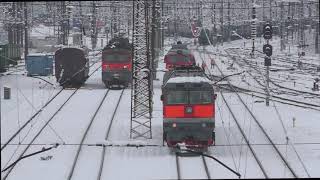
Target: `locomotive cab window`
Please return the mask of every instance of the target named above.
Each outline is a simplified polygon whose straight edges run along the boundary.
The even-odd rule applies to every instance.
[[[207,91],[190,91],[189,94],[189,98],[190,104],[207,104],[212,103],[212,101],[211,92]]]
[[[103,60],[109,62],[128,62],[130,59],[130,55],[128,54],[106,54],[108,55],[104,55]]]
[[[186,91],[170,91],[167,95],[167,104],[187,104],[188,102],[188,92]]]
[[[169,56],[169,58],[168,58],[170,63],[180,63],[178,62],[182,63],[180,62],[186,63],[191,62],[191,61],[190,57],[189,57],[185,55],[175,55],[173,56]]]

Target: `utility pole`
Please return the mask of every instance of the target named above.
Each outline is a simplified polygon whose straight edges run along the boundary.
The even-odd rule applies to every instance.
[[[165,25],[163,17],[164,17],[164,1],[166,0],[161,0],[161,48],[165,47],[164,46],[164,34],[165,36],[164,32],[164,29]]]
[[[319,19],[316,19],[316,29],[315,34],[316,32],[315,41],[315,53],[318,54],[319,54],[319,24],[320,26],[319,22]],[[319,3],[317,3],[317,7],[316,9],[317,13],[316,13],[319,17],[319,10],[320,6],[319,8]],[[318,71],[320,71],[320,65],[319,63]]]
[[[256,6],[255,1],[253,1],[252,12],[251,30],[252,47],[251,56],[253,59],[254,57],[255,46],[256,30],[256,20],[257,22],[256,15]]]
[[[265,21],[265,0],[262,0],[262,20]]]
[[[231,24],[230,9],[230,0],[228,0],[228,33],[227,35],[228,37],[227,36],[228,40],[229,44],[231,39],[230,38],[231,34],[230,36],[231,32]]]
[[[301,68],[301,59],[304,54],[305,41],[304,36],[304,4],[303,0],[300,0],[299,13],[299,26],[298,35],[299,43],[298,48],[299,46],[298,55],[299,56],[298,63],[298,68]]]
[[[271,23],[272,21],[272,0],[269,0],[269,19]]]
[[[149,8],[147,0],[134,0],[133,3],[133,38],[132,36],[133,49],[132,79],[131,102],[131,111],[130,134],[130,138],[138,138],[140,137],[150,139],[152,138],[151,124],[152,114],[152,99],[153,95],[152,78],[152,69],[151,60],[149,55],[150,51],[149,37],[149,14],[148,12]]]
[[[157,46],[156,33],[157,24],[156,23],[156,0],[152,0],[152,9],[151,26],[151,52],[152,68],[152,75],[153,79],[156,79],[156,70],[155,72],[156,66],[155,64],[156,58],[155,50]]]
[[[284,24],[283,26],[284,22],[284,3],[282,0],[280,3],[280,49],[281,51],[285,50],[284,35],[283,36],[284,32]]]
[[[24,59],[26,62],[26,58],[28,54],[28,14],[27,7],[28,9],[27,2],[24,2],[24,32],[25,36],[24,40],[25,38],[24,49]]]
[[[174,0],[174,40],[176,43],[177,39],[177,14],[176,16],[177,12],[177,5],[176,0]]]
[[[18,6],[18,11],[17,15],[19,23],[17,29],[18,33],[17,31],[17,43],[19,46],[19,48],[22,48],[23,46],[23,2],[17,2]]]
[[[82,1],[79,1],[79,13],[80,27],[80,34],[81,32],[80,37],[80,44],[82,48],[83,45],[83,25],[82,10]]]
[[[269,41],[272,37],[272,26],[268,23],[264,25],[263,30],[263,36],[264,38],[267,42],[268,43],[263,46],[263,51],[266,55],[264,61],[265,59],[265,63],[264,64],[266,68],[266,95],[267,93],[266,100],[266,106],[269,106],[270,93],[269,88],[269,80],[270,82],[269,75],[271,63],[272,50],[272,46],[269,43]]]
[[[96,5],[95,1],[92,1],[92,14],[91,29],[91,37],[92,49],[95,49],[96,48],[97,40],[97,35],[96,20],[96,14],[97,16],[96,9]]]
[[[213,0],[211,0],[211,13],[212,11],[211,18],[211,23],[213,24],[212,29],[212,35],[211,33],[212,37],[214,34],[216,37],[216,11],[215,13],[216,7],[214,2],[213,4]],[[214,46],[216,46],[216,42],[215,40]]]
[[[220,20],[221,34],[221,44],[223,47],[224,35],[224,29],[223,24],[224,26],[223,21],[223,12],[224,14],[223,10],[224,6],[223,5],[224,1],[222,0],[221,1],[220,16]]]

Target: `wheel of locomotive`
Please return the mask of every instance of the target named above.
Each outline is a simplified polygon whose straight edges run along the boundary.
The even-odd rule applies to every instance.
[[[124,88],[127,88],[129,86],[129,82],[127,80],[124,84]]]
[[[164,144],[162,144],[164,147],[166,137],[166,133],[163,133],[163,140],[162,138],[163,142],[162,143]]]
[[[108,81],[104,81],[105,87],[109,89],[109,82]]]
[[[214,143],[213,146],[215,143],[215,132],[213,130],[212,135],[212,139]]]

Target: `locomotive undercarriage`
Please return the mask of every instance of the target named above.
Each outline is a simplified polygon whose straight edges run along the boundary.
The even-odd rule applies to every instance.
[[[164,122],[163,127],[163,140],[166,141],[169,147],[172,147],[173,152],[176,150],[176,146],[182,143],[188,148],[196,150],[206,151],[207,147],[211,145],[214,145],[215,141],[214,122],[213,120],[199,120],[191,119],[186,122],[174,120],[169,120]]]
[[[131,81],[131,75],[129,71],[112,71],[108,72],[103,72],[102,74],[102,78],[104,83],[107,88],[124,88],[128,87],[128,86]]]

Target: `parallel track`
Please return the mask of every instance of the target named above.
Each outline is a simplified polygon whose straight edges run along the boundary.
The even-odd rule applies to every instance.
[[[109,124],[106,132],[105,139],[106,140],[110,139],[109,138],[110,131],[112,126],[113,122],[115,116],[118,111],[117,111],[124,92],[124,89],[123,89],[120,96],[113,113]],[[100,163],[100,166],[97,178],[97,180],[101,180],[102,178],[102,172],[104,164],[106,151],[106,146],[103,146],[102,155]]]
[[[181,171],[180,160],[178,160],[183,157],[180,157],[179,159],[179,155],[177,154],[176,153],[175,157],[177,172],[177,179],[183,179]],[[203,163],[203,167],[205,171],[207,178],[207,179],[211,179],[210,173],[204,156],[201,156],[201,160]]]
[[[242,99],[239,94],[231,85],[228,79],[227,81],[231,88],[233,88],[234,93],[235,93],[240,101],[244,106],[247,111],[248,111],[252,118],[256,123],[265,136],[268,140],[272,146],[273,148],[279,156],[284,164],[285,164],[294,178],[298,178],[298,177],[290,165],[287,161],[283,156],[280,151],[276,146],[275,144],[266,132],[262,125],[260,123],[246,104]],[[230,107],[224,97],[222,93],[220,92],[230,112],[232,112],[231,108]],[[216,66],[222,75],[223,76],[224,76],[223,73],[219,67],[219,66],[216,65]],[[267,179],[268,177],[264,169],[263,171],[263,172]],[[233,118],[236,122],[237,120],[233,114]],[[239,131],[242,131],[242,134],[245,138],[243,131],[241,130]],[[248,147],[250,143],[246,141],[248,145]],[[261,166],[259,165],[261,169],[262,170]],[[240,127],[239,125],[238,127]],[[237,123],[238,125],[238,122]]]
[[[19,156],[17,159],[19,159],[24,156],[24,155],[29,148],[30,148],[32,144],[39,136],[42,132],[54,118],[69,101],[76,93],[80,88],[80,87],[75,90],[74,91],[66,100],[55,112],[44,125],[40,130],[33,138],[31,141],[26,147],[23,151]],[[9,175],[12,171],[16,165],[15,163],[7,172],[7,174],[5,174],[2,180],[6,180]],[[89,76],[90,77],[99,69],[102,67],[100,66],[94,70]],[[18,131],[21,132],[21,131],[22,130]],[[16,132],[15,134],[17,134]]]
[[[264,129],[257,119],[245,103],[242,99],[237,91],[232,85],[228,79],[227,80],[227,81],[229,85],[232,90],[237,96],[240,101],[244,106],[256,123],[262,132],[268,140],[277,154],[281,159],[281,160],[286,166],[287,167],[294,178],[297,178],[297,176],[293,169],[292,169],[290,165],[287,161],[283,156],[280,151],[275,145],[274,143]],[[220,93],[229,110],[239,129],[247,144],[255,159],[259,166],[259,167],[266,178],[269,178],[269,176],[266,171],[264,167],[262,165],[261,160],[259,160],[255,152],[251,146],[248,139],[240,126],[240,124],[231,109],[223,95],[221,91]],[[224,77],[224,75],[222,71],[217,64],[216,66],[222,76]]]
[[[314,107],[320,107],[320,105],[315,104],[311,103],[303,102],[305,101],[300,101],[292,99],[282,97],[273,95],[271,95],[271,97],[279,99],[278,101],[284,103],[301,107],[313,109],[318,111],[320,110]],[[312,96],[318,97],[319,99],[319,95],[316,93],[308,92],[297,90],[290,88],[285,87],[278,84],[271,80],[270,82],[276,86],[280,88],[289,90],[292,92],[281,92],[284,93],[290,93],[295,96],[299,95],[302,93],[310,94]],[[266,86],[248,71],[246,72],[262,87]],[[260,71],[255,68],[251,66],[251,67],[257,71],[261,74],[261,71]],[[267,95],[265,93],[257,92],[256,93]],[[228,55],[229,59],[231,57],[229,53],[226,51]],[[287,103],[282,101],[286,101],[291,102],[293,103]],[[210,52],[205,52],[208,54],[210,54]],[[253,90],[249,90],[247,91],[251,91]],[[237,60],[236,63],[238,63]],[[296,104],[291,104],[294,103]],[[248,62],[247,63],[248,65]],[[272,89],[271,90],[272,92]]]
[[[70,180],[72,178],[74,171],[75,168],[79,158],[80,153],[82,149],[84,140],[86,139],[88,132],[92,124],[95,119],[95,118],[104,102],[105,102],[105,100],[109,92],[109,90],[106,90],[105,94],[102,99],[94,114],[91,119],[88,125],[82,138],[80,143],[74,160],[69,174],[68,176],[68,180]]]
[[[1,151],[5,149],[6,147],[18,134],[36,117],[53,101],[64,89],[63,88],[60,90],[47,102],[31,117],[12,135],[9,139],[9,140],[5,142],[3,146],[1,147]],[[89,77],[97,71],[100,67],[100,66],[94,70],[89,76]],[[89,66],[91,67],[95,64],[97,63],[93,63]],[[76,92],[80,87],[75,90]]]

